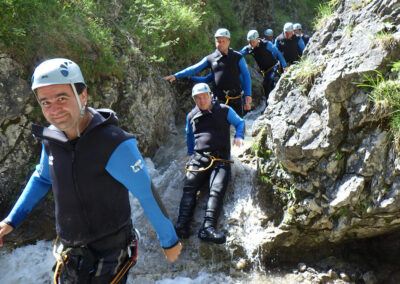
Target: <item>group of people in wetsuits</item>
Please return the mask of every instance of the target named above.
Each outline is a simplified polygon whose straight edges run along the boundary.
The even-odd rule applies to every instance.
[[[301,56],[308,38],[301,33],[301,26],[286,23],[282,34],[272,43],[273,32],[269,29],[265,31],[266,39],[260,38],[257,30],[250,30],[247,35],[248,44],[238,52],[230,48],[230,32],[224,28],[218,29],[214,35],[216,50],[198,63],[163,79],[172,82],[178,78],[190,77],[196,83],[192,89],[192,97],[196,105],[186,116],[187,159],[185,180],[176,225],[172,224],[159,204],[143,159],[139,151],[134,136],[118,127],[118,119],[113,111],[104,109],[96,110],[87,106],[88,95],[84,78],[78,65],[69,59],[61,58],[48,59],[37,66],[32,77],[32,89],[46,119],[51,125],[47,127],[32,125],[32,134],[42,142],[41,158],[18,200],[6,218],[0,222],[0,247],[3,246],[3,237],[13,231],[25,218],[51,188],[55,204],[56,229],[60,245],[55,244],[54,254],[57,261],[54,277],[54,283],[126,283],[128,270],[136,263],[138,234],[133,228],[128,192],[132,193],[139,201],[145,213],[155,229],[165,256],[171,262],[175,261],[181,252],[182,246],[178,238],[189,238],[192,233],[191,223],[199,190],[206,184],[209,191],[203,222],[197,234],[201,240],[218,244],[226,243],[226,235],[217,232],[217,220],[222,210],[224,197],[231,173],[231,151],[230,124],[236,128],[232,146],[242,147],[244,136],[244,113],[251,110],[251,80],[244,55],[249,54],[253,55],[264,78],[263,84],[266,98],[273,87],[273,75],[280,67],[283,71]],[[206,68],[211,68],[211,73],[203,78],[192,76]],[[213,82],[213,92],[207,83]],[[292,32],[297,27],[300,34]]]
[[[289,65],[299,60],[305,47],[304,38],[308,43],[308,37],[302,34],[300,24],[286,23],[281,34],[272,42],[273,32],[270,28],[265,31],[266,38],[260,38],[258,30],[250,30],[247,34],[248,45],[244,46],[239,52],[230,48],[230,31],[224,28],[218,29],[214,34],[216,50],[197,63],[171,75],[164,77],[166,81],[172,82],[180,78],[188,78],[197,83],[192,90],[192,96],[196,105],[186,117],[186,134],[188,153],[187,172],[180,204],[178,220],[175,226],[176,232],[180,238],[188,238],[191,234],[191,222],[196,204],[197,193],[202,187],[208,181],[209,195],[203,223],[198,233],[200,239],[220,244],[226,242],[225,234],[216,232],[217,221],[222,208],[223,200],[230,176],[230,140],[229,129],[232,124],[236,130],[233,146],[239,146],[243,145],[244,133],[244,122],[243,118],[245,111],[251,110],[251,79],[244,56],[250,53],[255,58],[259,72],[264,76],[263,84],[266,100],[274,85],[274,78],[277,70],[286,71]],[[203,77],[192,76],[209,67],[212,72]],[[212,91],[207,83],[211,82],[213,87]]]

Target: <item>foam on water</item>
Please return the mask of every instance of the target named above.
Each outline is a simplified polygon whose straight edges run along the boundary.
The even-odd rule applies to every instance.
[[[144,214],[139,203],[134,197],[130,196],[132,211],[132,217],[135,227],[139,229],[142,236],[140,242],[138,263],[130,272],[127,283],[154,283],[161,284],[180,283],[184,284],[237,283],[251,283],[255,284],[268,282],[279,283],[279,277],[266,276],[264,272],[254,272],[244,273],[236,271],[233,277],[230,272],[232,266],[229,259],[224,261],[228,262],[222,271],[218,270],[220,264],[215,255],[208,261],[200,256],[203,250],[207,247],[194,236],[183,242],[184,248],[180,257],[175,263],[170,263],[165,259],[154,229]],[[240,163],[237,157],[243,151],[234,147],[232,151],[232,157],[235,162],[232,167],[232,176],[231,185],[234,189],[227,192],[221,223],[227,222],[231,219],[237,220],[235,226],[220,225],[228,232],[228,242],[233,241],[243,247],[250,261],[256,263],[258,245],[265,237],[265,229],[261,225],[260,219],[264,214],[254,203],[250,193],[253,188],[255,169],[249,165]],[[167,141],[156,153],[152,160],[146,157],[145,161],[153,182],[171,220],[176,221],[185,173],[183,159],[186,153],[184,126],[177,126],[177,134],[171,135]],[[40,241],[36,244],[15,249],[10,252],[0,251],[0,283],[51,283],[52,279],[51,268],[55,262],[51,252],[52,248],[52,242]],[[251,143],[251,127],[254,121],[262,113],[264,105],[246,115],[246,146]],[[195,225],[199,226],[205,209],[200,207],[195,214]],[[227,255],[229,250],[221,246],[216,248],[215,254],[219,254],[218,248]]]

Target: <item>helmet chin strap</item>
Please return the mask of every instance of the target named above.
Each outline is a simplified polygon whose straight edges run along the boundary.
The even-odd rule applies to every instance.
[[[71,82],[71,86],[74,94],[77,100],[78,106],[80,110],[80,113],[76,128],[78,138],[79,136],[80,138],[79,123],[82,118],[83,118],[85,111],[85,106],[82,106],[80,99],[74,84],[72,83]]]

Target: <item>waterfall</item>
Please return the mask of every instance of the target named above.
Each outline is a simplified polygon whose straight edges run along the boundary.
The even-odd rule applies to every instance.
[[[258,265],[258,245],[265,236],[267,230],[261,226],[261,220],[264,214],[253,202],[251,192],[254,186],[255,167],[247,164],[241,163],[238,157],[242,154],[243,149],[233,147],[232,156],[234,163],[232,167],[232,178],[226,194],[223,211],[220,218],[218,229],[227,232],[227,243],[223,245],[218,245],[202,242],[197,237],[197,232],[201,224],[204,213],[206,194],[201,194],[196,208],[193,225],[193,235],[187,240],[182,241],[183,249],[179,259],[174,263],[169,263],[165,258],[153,228],[145,216],[138,201],[130,194],[133,224],[141,233],[138,262],[130,272],[127,283],[156,283],[160,284],[183,283],[281,283],[280,276],[262,271],[262,265]],[[178,125],[176,134],[171,134],[164,145],[159,148],[153,158],[144,158],[154,184],[172,222],[176,222],[185,172],[183,159],[186,154],[186,147],[184,131],[184,125]],[[54,263],[51,241],[39,241],[35,244],[17,248],[11,251],[0,250],[0,283],[52,283],[52,275],[51,268]],[[253,122],[264,111],[265,105],[262,105],[245,116],[246,126],[246,132],[245,147],[251,144],[251,130]],[[238,247],[243,251],[241,257],[233,257]],[[247,264],[251,264],[250,269],[242,270]]]

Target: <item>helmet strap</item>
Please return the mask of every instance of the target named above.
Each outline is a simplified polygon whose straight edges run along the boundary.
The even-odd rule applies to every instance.
[[[85,111],[85,106],[82,106],[80,99],[74,84],[73,83],[69,84],[71,85],[72,89],[77,101],[79,109],[80,109],[80,113],[76,128],[78,138],[79,136],[80,138],[79,123],[82,118],[83,118]]]

